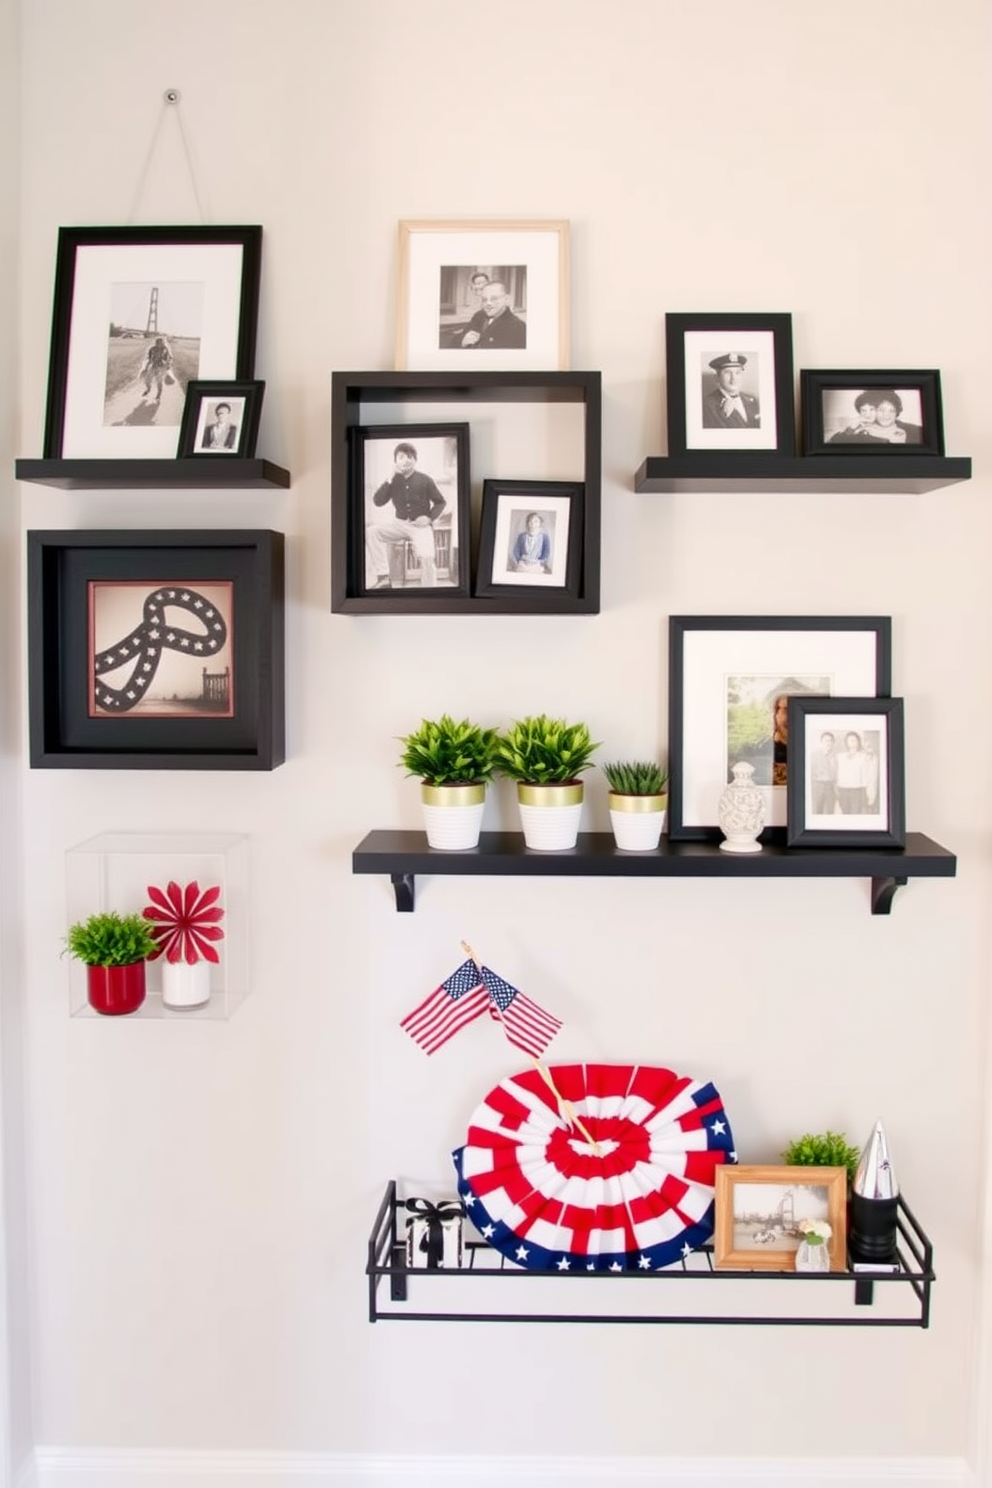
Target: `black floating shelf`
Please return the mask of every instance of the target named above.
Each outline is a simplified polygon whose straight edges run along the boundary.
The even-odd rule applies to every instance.
[[[289,488],[290,471],[267,460],[212,456],[186,459],[18,459],[15,463],[15,479],[68,490],[151,489],[187,488],[194,489],[254,489]]]
[[[367,1264],[369,1320],[564,1323],[596,1323],[928,1327],[934,1271],[932,1243],[900,1195],[897,1216],[897,1271],[869,1273],[852,1271],[810,1274],[793,1271],[716,1270],[710,1243],[683,1259],[655,1272],[625,1271],[613,1276],[601,1273],[522,1270],[481,1240],[469,1239],[464,1248],[464,1265],[455,1271],[407,1268],[400,1211],[406,1209],[393,1180],[387,1186],[369,1238]],[[752,1282],[782,1282],[793,1289],[777,1292],[784,1305],[770,1309],[766,1289],[748,1291]],[[766,1310],[735,1311],[732,1304],[750,1296]],[[556,1310],[541,1310],[552,1286],[561,1302]],[[434,1303],[428,1310],[410,1305],[412,1290]],[[488,1282],[502,1284],[502,1306],[495,1308]],[[510,1283],[542,1281],[546,1287],[521,1291]],[[581,1310],[608,1296],[614,1306],[594,1311]],[[687,1307],[677,1310],[679,1296],[688,1292]],[[839,1298],[850,1309],[841,1313],[834,1301]],[[875,1286],[886,1289],[885,1306]],[[689,1289],[683,1283],[707,1284]]]
[[[638,492],[711,492],[766,493],[774,491],[840,493],[856,490],[886,493],[919,494],[971,479],[971,458],[885,453],[873,455],[819,455],[791,458],[769,453],[717,451],[674,457],[647,457],[636,474],[633,488]]]
[[[905,849],[839,848],[791,848],[772,843],[753,855],[728,854],[713,842],[672,842],[664,838],[656,851],[630,852],[617,849],[612,833],[579,833],[576,849],[559,852],[527,849],[521,833],[482,833],[478,849],[450,851],[429,848],[425,832],[376,830],[369,833],[352,852],[352,873],[389,875],[393,885],[397,911],[413,911],[416,875],[581,877],[814,878],[853,877],[871,879],[871,913],[888,915],[896,889],[905,885],[910,877],[954,877],[958,863],[955,855],[921,833],[907,833]]]

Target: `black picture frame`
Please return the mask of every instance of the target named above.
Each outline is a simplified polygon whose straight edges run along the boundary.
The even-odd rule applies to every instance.
[[[804,452],[808,457],[820,454],[863,456],[944,456],[944,440],[939,370],[803,370],[799,373]]]
[[[352,458],[347,504],[349,592],[380,603],[386,612],[402,599],[404,606],[466,598],[470,592],[471,551],[469,426],[468,422],[361,425],[350,430]],[[444,507],[430,521],[432,553],[416,552],[427,526],[399,514],[406,509],[404,481],[417,475],[429,478],[413,486],[414,503],[444,501]],[[415,451],[415,465],[401,470],[399,463],[404,445]],[[434,565],[434,582],[425,582],[425,559]],[[399,508],[390,491],[395,490],[401,502]]]
[[[169,458],[176,454],[185,385],[201,374],[243,380],[253,378],[259,299],[262,227],[247,226],[61,227],[58,239],[44,444],[44,458]],[[146,390],[138,384],[148,349],[159,335],[176,346],[165,380]]]
[[[212,381],[192,380],[187,387],[179,439],[178,457],[186,459],[251,458],[255,453],[265,385],[261,380],[239,381]],[[226,405],[229,417],[223,430],[216,417]]]
[[[791,697],[788,704],[790,768],[787,790],[787,845],[799,847],[905,847],[905,821],[904,699],[825,698]],[[843,733],[845,749],[836,749],[837,735]],[[830,745],[821,748],[819,741],[829,735]],[[853,737],[857,748],[849,747]]]
[[[666,314],[668,446],[670,456],[701,455],[712,465],[714,452],[733,454],[738,461],[750,452],[794,458],[796,448],[792,324],[791,313],[745,314],[685,313]],[[740,411],[724,414],[722,400],[717,400],[719,369],[714,362],[740,369],[738,390],[744,417],[758,422],[742,423]]]
[[[778,700],[794,694],[887,697],[891,690],[891,617],[882,616],[709,616],[670,616],[669,627],[669,835],[672,840],[720,841],[716,810],[734,764],[743,757],[755,766],[754,783],[765,791],[766,822],[762,842],[786,842],[788,760],[774,736]]]
[[[27,537],[29,730],[30,765],[35,768],[191,769],[270,770],[284,761],[284,537],[274,530],[29,531]],[[160,692],[155,705],[139,712],[134,697],[165,661],[169,677],[183,676],[181,686],[201,684],[199,695]],[[119,672],[100,664],[116,651],[123,657]],[[119,620],[120,640],[99,633]],[[153,633],[167,625],[172,633],[165,641]],[[209,656],[217,656],[216,670],[210,672]],[[218,615],[203,621],[213,605]]]
[[[476,596],[525,595],[545,606],[549,612],[560,610],[560,599],[566,595],[573,601],[579,597],[582,566],[584,516],[584,485],[580,482],[486,479],[483,484],[479,547],[475,587]],[[532,518],[537,518],[536,545],[529,559],[524,549]]]

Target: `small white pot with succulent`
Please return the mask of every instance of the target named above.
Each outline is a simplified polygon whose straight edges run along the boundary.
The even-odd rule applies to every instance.
[[[436,849],[465,851],[478,847],[486,796],[486,788],[493,775],[497,730],[483,728],[467,719],[457,722],[452,716],[445,714],[436,720],[423,720],[419,728],[401,739],[403,750],[399,763],[411,776],[420,777],[425,827],[429,846]]]
[[[608,798],[611,823],[617,848],[625,850],[650,851],[658,849],[667,814],[667,771],[657,763],[644,761],[609,762],[601,767],[610,787]]]
[[[796,1270],[806,1272],[830,1272],[830,1249],[827,1243],[831,1238],[833,1233],[831,1225],[825,1220],[802,1219],[798,1223],[798,1228],[802,1236],[796,1255]]]

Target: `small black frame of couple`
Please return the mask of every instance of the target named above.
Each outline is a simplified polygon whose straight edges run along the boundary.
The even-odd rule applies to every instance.
[[[793,459],[796,455],[792,323],[789,313],[759,314],[670,313],[666,317],[668,443],[670,456],[701,456],[710,467],[721,452],[738,458],[748,452]],[[944,455],[939,371],[933,370],[804,371],[800,373],[804,455]]]
[[[791,847],[905,847],[904,707],[902,698],[870,698],[791,696],[788,701],[787,845]]]
[[[265,384],[263,380],[240,381],[219,381],[191,380],[187,387],[179,438],[178,457],[183,458],[199,458],[232,457],[250,460],[255,454]]]
[[[526,595],[554,612],[560,595],[578,596],[581,576],[584,486],[575,482],[488,479],[484,482],[474,586],[472,580],[473,541],[470,496],[469,423],[437,424],[361,425],[351,430],[349,489],[346,511],[350,593],[381,603],[384,611],[394,608],[398,598],[405,604],[480,596]]]

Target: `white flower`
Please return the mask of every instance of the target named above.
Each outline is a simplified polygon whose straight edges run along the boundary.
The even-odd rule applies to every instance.
[[[832,1237],[832,1228],[828,1221],[804,1219],[799,1221],[798,1228],[809,1243],[820,1244]]]

